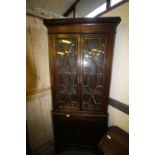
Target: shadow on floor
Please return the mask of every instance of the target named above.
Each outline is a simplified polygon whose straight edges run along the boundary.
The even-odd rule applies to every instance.
[[[39,154],[40,155],[96,155],[96,153],[90,150],[65,150],[60,153],[55,153],[54,149],[52,148],[54,147],[49,147],[51,148],[46,149]]]

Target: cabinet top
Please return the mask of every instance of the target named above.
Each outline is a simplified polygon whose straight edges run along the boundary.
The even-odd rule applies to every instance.
[[[52,19],[48,19],[44,20],[44,23],[47,27],[59,25],[79,25],[81,24],[83,25],[94,24],[92,25],[97,24],[114,24],[116,26],[120,23],[121,19],[120,17],[98,17],[96,18],[68,18]]]

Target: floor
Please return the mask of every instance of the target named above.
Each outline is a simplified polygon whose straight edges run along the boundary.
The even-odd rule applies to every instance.
[[[65,150],[60,153],[55,153],[53,148],[52,147],[47,149],[46,149],[39,154],[40,155],[96,155],[96,153],[92,151],[88,150]]]
[[[52,153],[50,152],[43,152],[45,153],[41,155],[97,155],[91,151],[81,150],[75,150],[77,151],[73,150],[75,151],[64,151],[60,153],[57,153],[57,154],[53,152]]]

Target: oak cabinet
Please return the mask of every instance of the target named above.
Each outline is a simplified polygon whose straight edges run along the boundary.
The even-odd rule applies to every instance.
[[[99,18],[89,19],[85,18],[75,19],[61,19],[43,20],[48,29],[49,45],[49,59],[51,83],[52,87],[53,109],[52,113],[53,117],[55,144],[56,150],[70,146],[83,147],[95,147],[106,131],[107,127],[108,114],[107,113],[107,107],[109,95],[109,89],[113,55],[114,39],[117,26],[121,20],[120,17],[108,17],[104,18]]]

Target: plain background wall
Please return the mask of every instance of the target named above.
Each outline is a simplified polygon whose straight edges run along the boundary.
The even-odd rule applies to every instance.
[[[108,12],[101,17],[112,16],[120,16],[121,18],[121,22],[118,26],[117,29],[114,51],[113,63],[112,72],[111,82],[110,93],[110,97],[117,100],[122,102],[128,105],[129,103],[129,4],[128,2]],[[126,114],[116,109],[111,106],[108,107],[109,117],[109,126],[114,125],[116,125],[128,132],[129,130],[129,116]]]
[[[107,0],[81,0],[77,3],[76,8],[76,17],[78,18],[86,16],[88,14],[93,11],[105,2]],[[68,17],[72,18],[73,17],[73,13],[71,13]],[[89,3],[89,8],[88,6]]]

